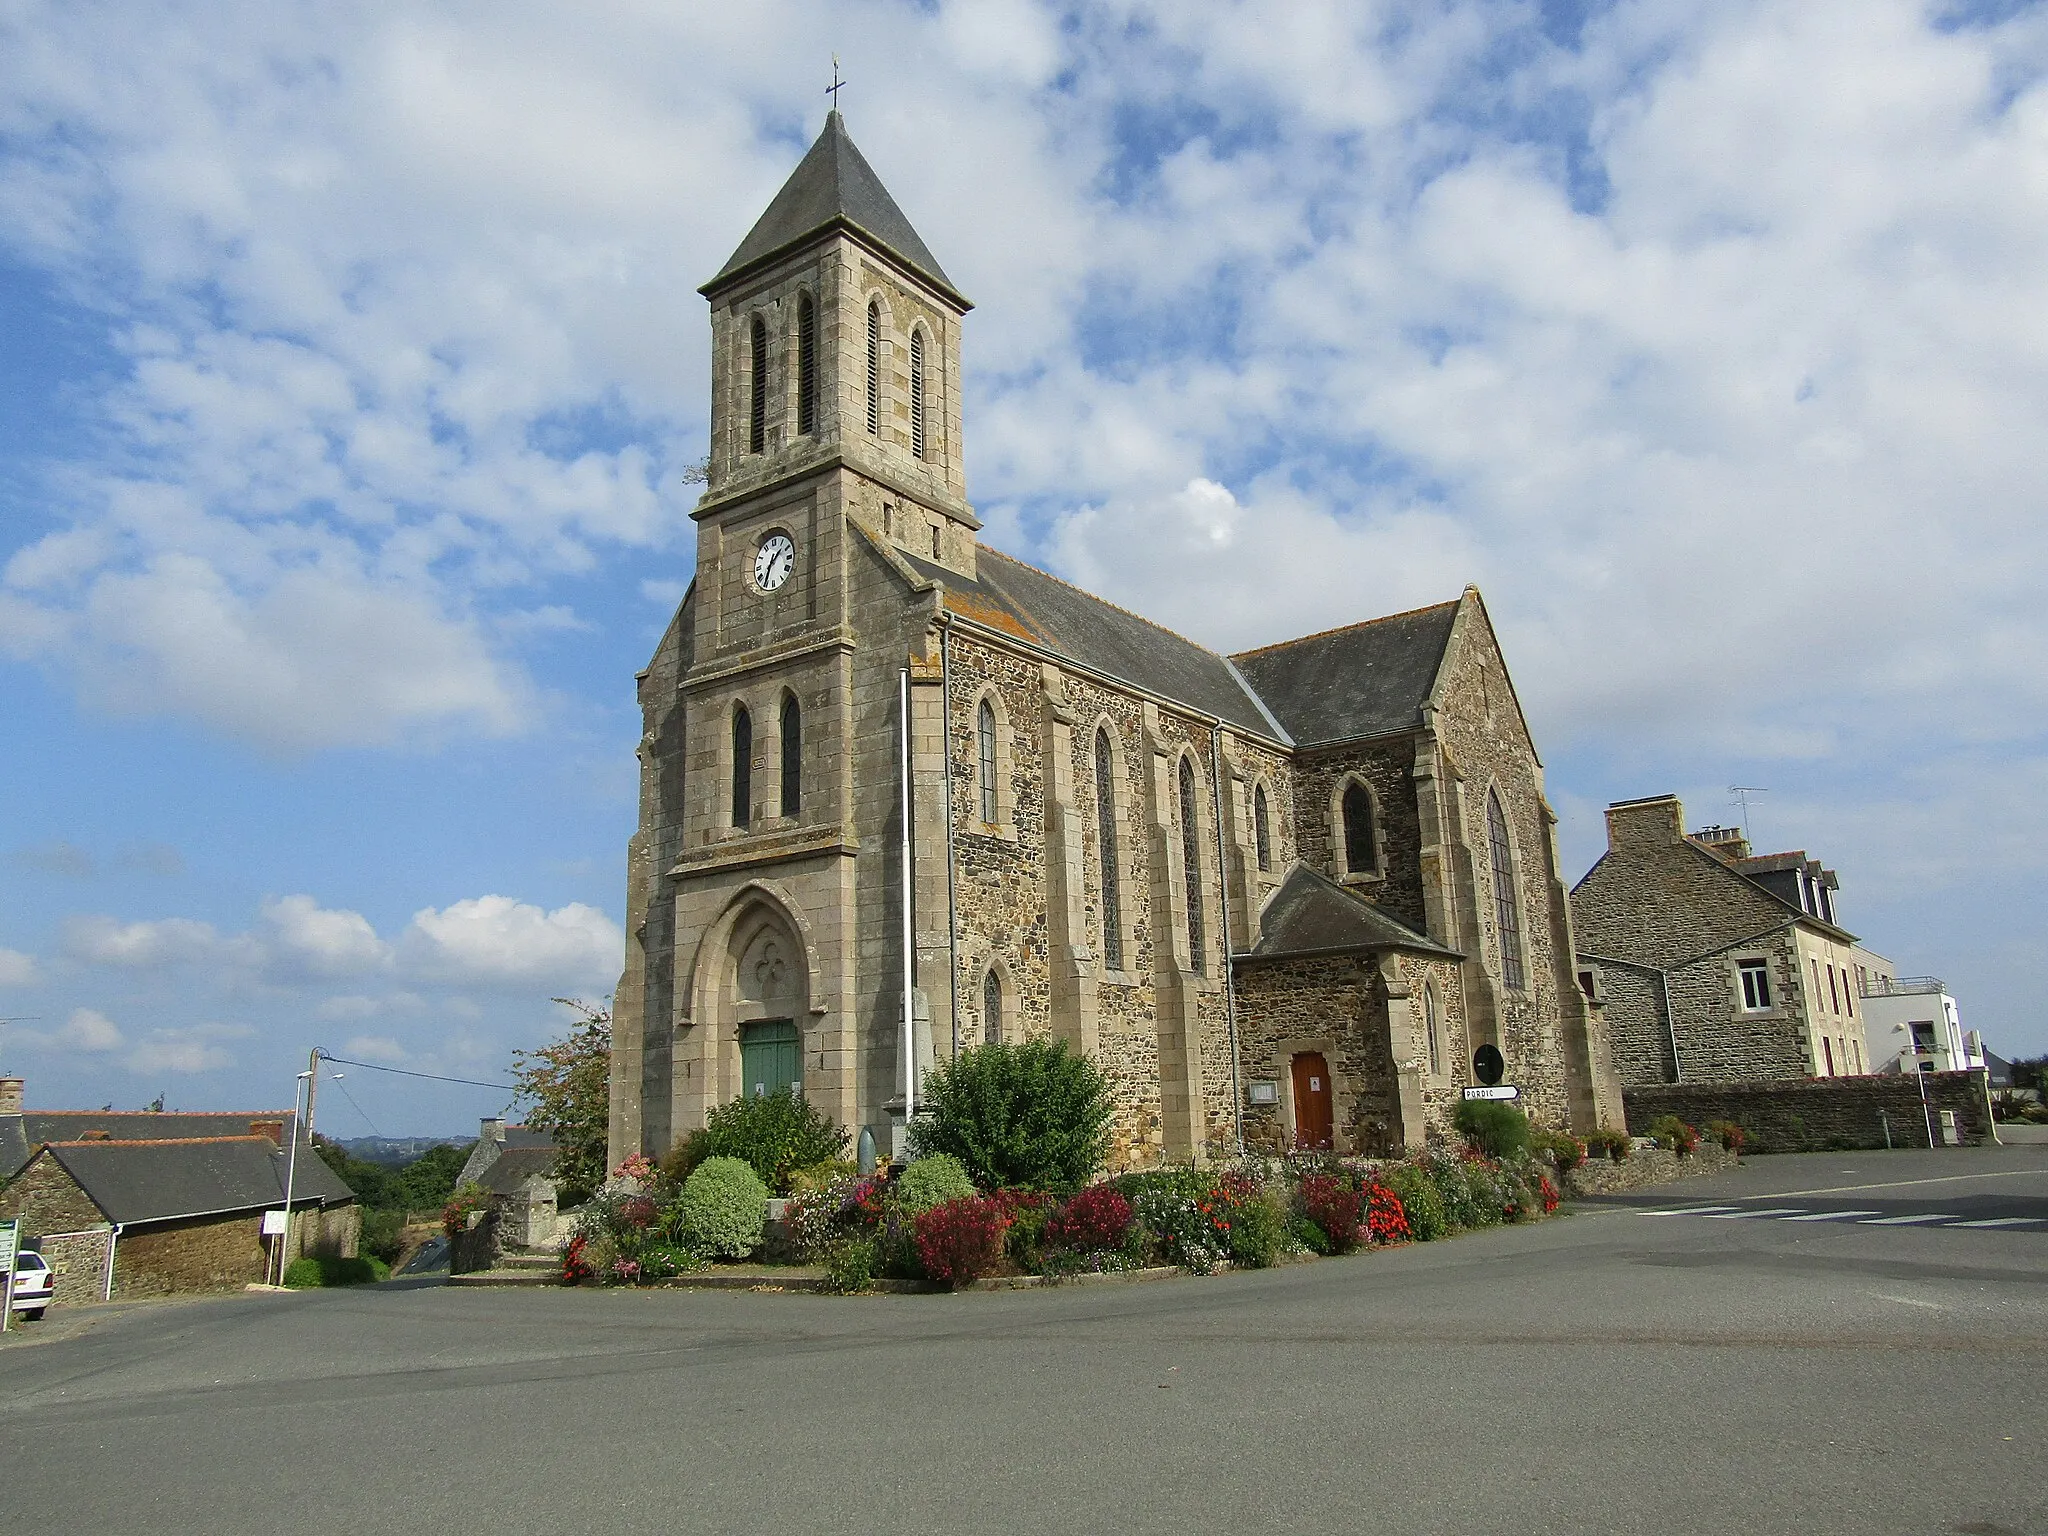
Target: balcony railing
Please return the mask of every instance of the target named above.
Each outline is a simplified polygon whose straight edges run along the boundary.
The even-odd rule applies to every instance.
[[[1865,998],[1893,996],[1941,994],[1946,992],[1945,983],[1938,977],[1925,976],[1921,977],[1867,977],[1861,993]]]

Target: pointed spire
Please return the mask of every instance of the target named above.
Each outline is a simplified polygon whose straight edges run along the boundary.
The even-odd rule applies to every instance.
[[[835,227],[852,228],[964,308],[972,307],[953,285],[847,133],[839,111],[829,111],[823,131],[721,271],[698,291],[706,294]]]

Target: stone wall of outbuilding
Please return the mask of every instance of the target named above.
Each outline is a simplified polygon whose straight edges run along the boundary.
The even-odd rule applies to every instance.
[[[1629,1131],[1642,1136],[1655,1118],[1672,1113],[1697,1128],[1717,1119],[1740,1125],[1748,1135],[1748,1151],[1776,1152],[1885,1147],[1887,1134],[1894,1147],[1927,1147],[1930,1114],[1937,1144],[1941,1136],[1941,1111],[1954,1112],[1963,1145],[1977,1145],[1991,1138],[1992,1124],[1985,1071],[1923,1073],[1926,1101],[1912,1075],[1872,1075],[1759,1082],[1687,1083],[1633,1087],[1625,1091]]]

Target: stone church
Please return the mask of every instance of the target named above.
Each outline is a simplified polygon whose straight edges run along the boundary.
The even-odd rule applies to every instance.
[[[926,1069],[981,1041],[1051,1035],[1096,1058],[1115,1087],[1117,1167],[1274,1149],[1394,1152],[1445,1130],[1480,1047],[1495,1046],[1532,1114],[1554,1125],[1622,1124],[1598,1017],[1575,982],[1570,917],[1539,760],[1480,593],[1227,657],[983,545],[966,489],[962,419],[963,297],[868,165],[836,114],[704,295],[713,309],[711,448],[691,585],[640,682],[640,826],[629,847],[628,960],[615,1000],[610,1155],[665,1151],[723,1101],[788,1085],[888,1154]]]

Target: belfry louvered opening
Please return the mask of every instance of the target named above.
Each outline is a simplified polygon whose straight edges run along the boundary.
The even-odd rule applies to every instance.
[[[801,435],[813,435],[817,429],[817,347],[815,306],[809,293],[799,295],[797,319],[798,430]]]
[[[750,322],[750,393],[749,416],[749,452],[758,454],[764,451],[767,406],[768,344],[767,326],[763,318],[757,315]]]
[[[866,430],[871,434],[879,434],[881,418],[881,314],[879,301],[870,301],[867,312],[865,372],[866,402]]]

